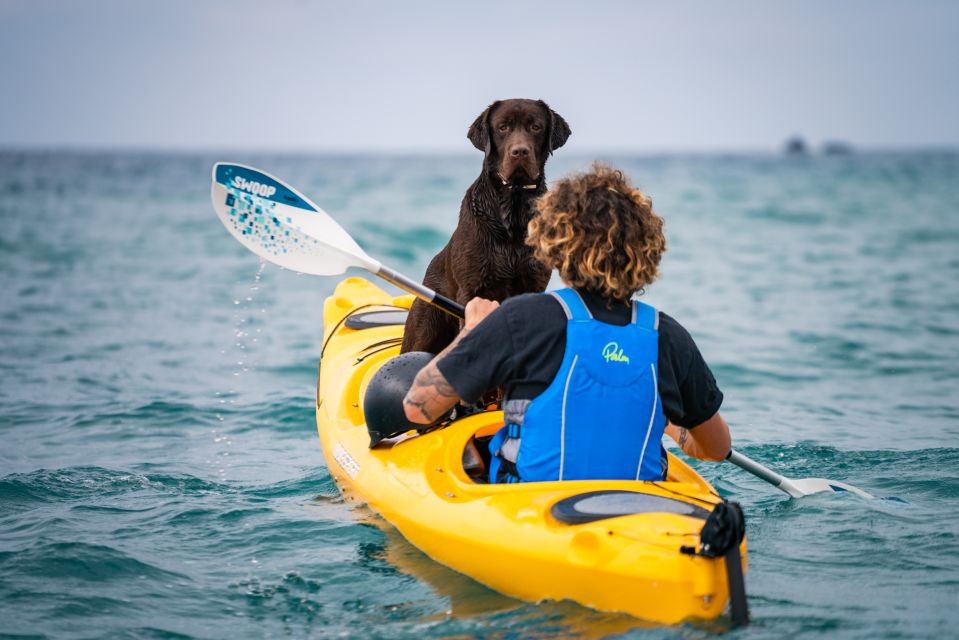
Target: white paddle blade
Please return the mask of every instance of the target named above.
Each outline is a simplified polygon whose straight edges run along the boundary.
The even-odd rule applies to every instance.
[[[214,166],[211,196],[218,217],[230,233],[246,247],[261,257],[287,269],[303,273],[328,276],[342,274],[350,267],[359,267],[375,273],[380,264],[368,256],[356,243],[351,236],[328,215],[304,196],[278,179],[254,168],[230,163],[218,163]]]
[[[823,492],[848,492],[866,499],[874,499],[874,496],[863,490],[843,482],[836,481],[819,478],[805,478],[801,479],[789,479],[790,488],[795,489],[799,495],[794,495],[790,490],[789,492],[792,497],[801,497]]]
[[[730,462],[786,493],[793,498],[798,498],[822,492],[848,492],[863,498],[874,499],[872,495],[854,486],[841,482],[817,478],[793,479],[785,477],[752,459],[735,450],[730,450],[726,459]]]

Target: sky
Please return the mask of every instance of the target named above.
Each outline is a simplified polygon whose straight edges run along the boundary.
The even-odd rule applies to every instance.
[[[935,0],[918,2],[877,0],[751,2],[475,1],[165,0],[153,3],[128,0],[0,0],[0,147],[249,150],[312,152],[471,152],[465,133],[471,121],[493,100],[512,97],[542,98],[567,119],[574,131],[568,149],[637,152],[775,150],[792,134],[802,134],[812,145],[838,139],[863,148],[959,146],[959,3]]]

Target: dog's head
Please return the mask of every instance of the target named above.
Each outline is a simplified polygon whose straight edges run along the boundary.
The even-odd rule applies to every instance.
[[[485,153],[487,165],[504,181],[519,182],[535,181],[541,176],[547,157],[556,149],[564,145],[571,133],[570,128],[565,120],[541,100],[511,99],[494,102],[479,115],[470,127],[467,136],[474,146]]]

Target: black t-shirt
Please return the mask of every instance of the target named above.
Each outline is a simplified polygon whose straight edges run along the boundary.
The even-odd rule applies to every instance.
[[[477,401],[484,392],[502,385],[507,399],[533,399],[547,389],[561,366],[565,350],[567,318],[561,305],[552,295],[524,294],[507,300],[469,333],[457,346],[437,363],[440,370],[462,400],[471,403]],[[671,423],[691,429],[712,417],[720,407],[723,397],[709,368],[689,333],[673,318],[660,311],[658,351],[658,384],[665,416]],[[610,324],[624,326],[631,321],[631,308],[623,304],[615,304],[609,309],[601,296],[588,292],[579,292],[595,319]]]

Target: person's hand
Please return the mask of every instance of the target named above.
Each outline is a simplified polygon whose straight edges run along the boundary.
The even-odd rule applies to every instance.
[[[500,306],[499,302],[485,299],[479,297],[475,297],[466,304],[465,311],[465,329],[472,329],[490,314]]]

